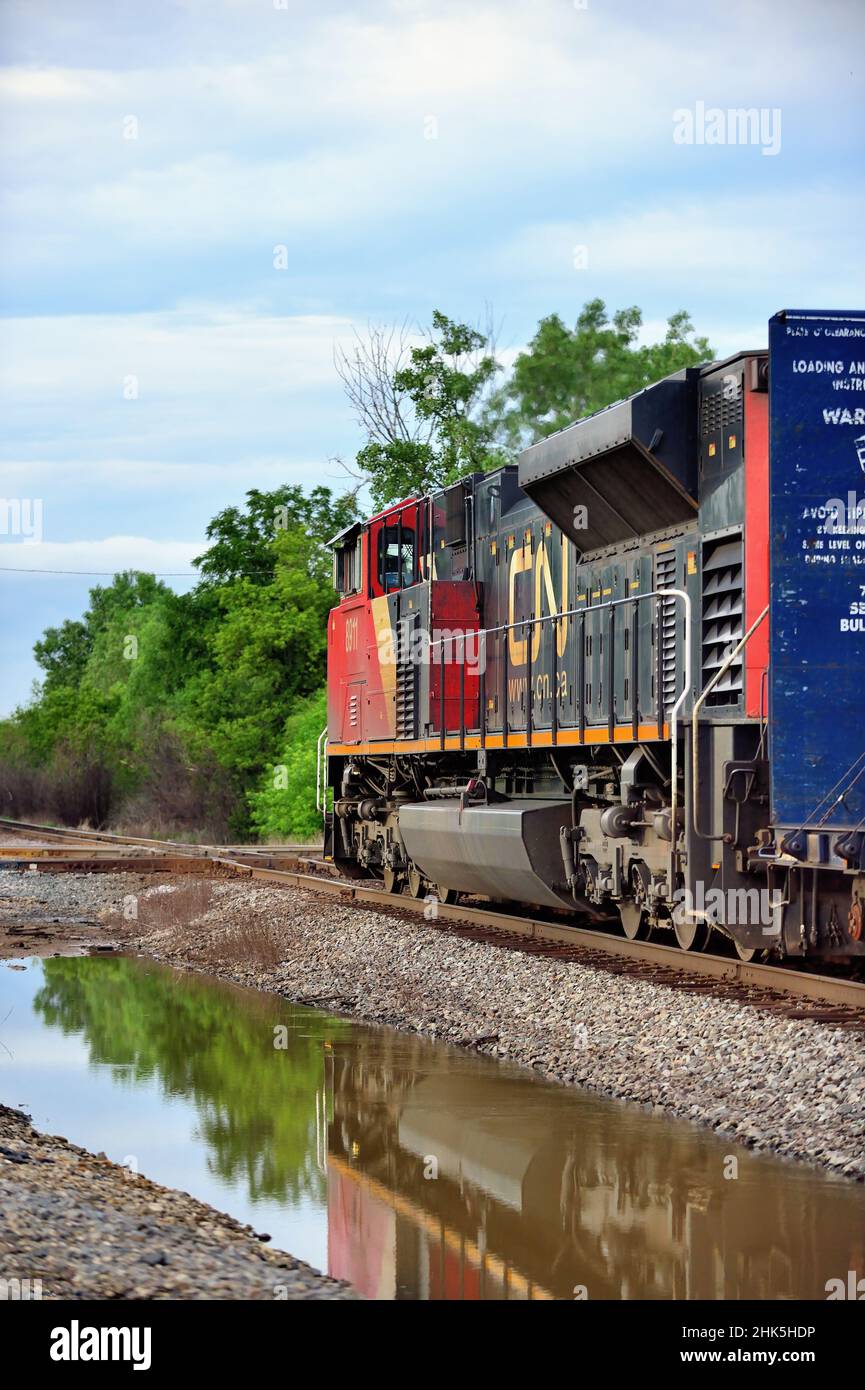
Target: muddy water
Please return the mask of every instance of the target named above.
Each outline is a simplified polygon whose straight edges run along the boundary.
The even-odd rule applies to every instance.
[[[35,1124],[227,1210],[284,1248],[379,1299],[572,1298],[583,1289],[589,1298],[825,1298],[825,1282],[865,1265],[865,1190],[804,1167],[755,1157],[691,1126],[646,1114],[640,1109],[550,1085],[486,1059],[389,1030],[366,1027],[276,999],[133,959],[65,958],[0,966],[0,1100],[29,1110]]]

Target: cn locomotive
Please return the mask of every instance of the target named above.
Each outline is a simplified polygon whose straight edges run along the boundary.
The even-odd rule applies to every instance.
[[[693,951],[725,937],[743,959],[800,957],[845,961],[865,954],[865,496],[865,380],[865,314],[789,310],[769,321],[769,347],[677,372],[527,448],[513,464],[401,502],[333,538],[336,604],[329,617],[325,848],[345,874],[382,878],[387,889],[452,903],[460,894],[554,910],[582,921],[615,918],[628,938],[654,937]]]

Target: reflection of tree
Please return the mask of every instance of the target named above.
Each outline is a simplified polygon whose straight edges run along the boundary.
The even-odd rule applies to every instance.
[[[312,1011],[294,1012],[275,996],[244,991],[190,975],[178,976],[168,968],[129,959],[56,958],[44,961],[44,983],[34,1004],[48,1024],[85,1037],[92,1063],[111,1066],[117,1083],[131,1086],[156,1078],[166,1096],[183,1096],[195,1102],[212,1172],[229,1181],[245,1180],[251,1199],[323,1197],[325,1180],[315,1163],[315,1096],[324,1085],[324,1041],[349,1032],[349,1025]],[[274,1026],[288,1024],[286,1050],[274,1049]]]

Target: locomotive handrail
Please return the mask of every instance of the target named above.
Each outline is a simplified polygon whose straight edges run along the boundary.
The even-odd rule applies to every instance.
[[[685,589],[667,588],[662,590],[653,590],[557,613],[535,616],[468,634],[482,639],[485,650],[487,637],[493,635],[548,622],[559,622],[593,612],[650,599],[658,600],[673,599],[681,601],[685,618],[683,687],[670,712],[669,723],[671,730],[671,813],[672,855],[671,872],[676,873],[678,852],[676,846],[677,835],[676,826],[678,807],[678,741],[675,728],[691,687],[692,647],[692,601]],[[445,708],[443,671],[445,642],[452,643],[455,639],[451,636],[430,644],[430,652],[436,647],[441,648],[440,731],[443,745],[445,736],[444,721]],[[659,733],[663,725],[662,689],[658,683],[657,696]],[[460,713],[460,731],[464,734],[464,681],[460,692],[463,702]],[[531,740],[531,695],[529,695],[529,706],[527,712],[527,739]],[[462,642],[464,668],[466,634],[462,634],[457,640]],[[483,729],[485,711],[479,708],[479,726]],[[507,725],[506,708],[503,714],[503,731]],[[583,702],[581,689],[579,705],[582,710]]]
[[[661,590],[653,590],[583,607],[566,610],[560,613],[547,614],[514,620],[514,622],[462,634],[457,637],[452,635],[429,644],[430,650],[455,640],[464,642],[466,637],[485,637],[517,628],[550,622],[560,622],[572,617],[578,617],[587,613],[626,604],[638,602],[645,599],[679,597],[683,599],[686,605],[686,611],[690,614],[691,599],[685,591],[672,588]]]
[[[316,752],[316,808],[326,821],[326,804],[327,800],[326,785],[326,780],[323,774],[323,765],[326,755],[328,728],[326,725],[318,737]]]
[[[699,838],[716,841],[724,837],[708,835],[699,829],[696,791],[698,779],[698,748],[699,744],[698,721],[699,712],[708,696],[726,673],[752,636],[768,614],[770,605],[768,603],[763,610],[734,648],[730,651],[722,665],[712,676],[693,705],[692,716],[691,798],[692,802],[692,829]]]

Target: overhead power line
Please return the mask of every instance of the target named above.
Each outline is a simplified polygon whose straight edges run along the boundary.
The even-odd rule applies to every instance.
[[[159,572],[148,569],[139,569],[129,566],[124,569],[119,568],[111,571],[90,571],[13,567],[0,566],[0,572],[90,577],[112,577],[130,571],[148,574],[154,577],[177,577],[206,579],[210,576],[197,571],[189,572]],[[233,571],[231,577],[273,577],[274,571]]]

